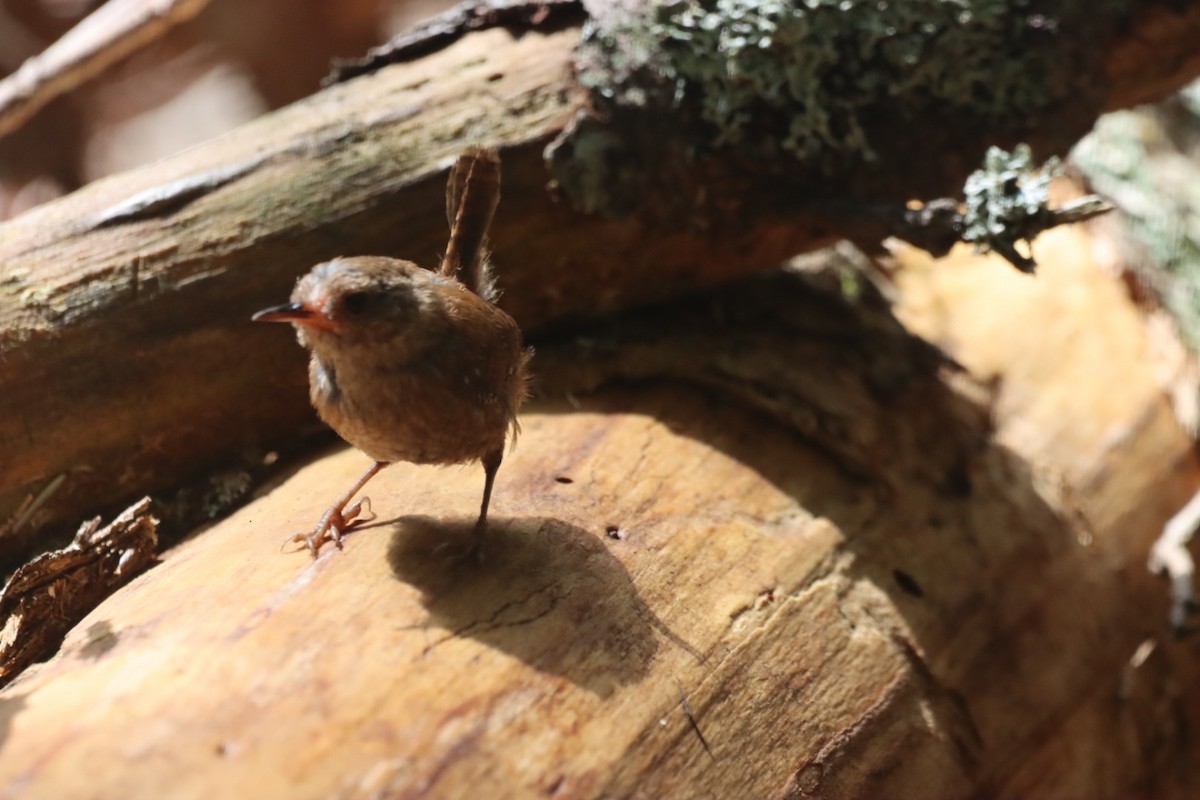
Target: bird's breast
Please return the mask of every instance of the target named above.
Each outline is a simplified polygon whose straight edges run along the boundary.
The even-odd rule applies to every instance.
[[[505,388],[489,386],[483,365],[449,364],[432,357],[405,364],[368,361],[364,359],[322,359],[314,356],[310,372],[312,402],[321,418],[349,442],[376,460],[450,464],[473,460],[502,447],[515,410],[503,401]]]

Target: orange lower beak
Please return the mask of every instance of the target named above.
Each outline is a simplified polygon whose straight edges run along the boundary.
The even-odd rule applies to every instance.
[[[300,303],[287,303],[257,311],[250,320],[260,322],[287,322],[328,331],[334,331],[335,327],[332,321],[323,313],[307,305]]]

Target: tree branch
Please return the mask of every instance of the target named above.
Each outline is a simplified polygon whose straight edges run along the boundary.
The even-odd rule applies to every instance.
[[[17,71],[0,81],[0,138],[16,130],[53,99],[74,89],[145,46],[159,39],[166,30],[192,18],[208,5],[208,0],[108,0],[44,52],[27,60]]]

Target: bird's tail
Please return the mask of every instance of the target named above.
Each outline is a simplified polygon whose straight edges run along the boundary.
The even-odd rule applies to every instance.
[[[459,157],[451,171],[447,185],[446,208],[451,236],[439,271],[442,275],[455,278],[482,298],[493,302],[496,298],[487,249],[487,236],[500,196],[500,160],[496,150],[476,147],[470,149]]]

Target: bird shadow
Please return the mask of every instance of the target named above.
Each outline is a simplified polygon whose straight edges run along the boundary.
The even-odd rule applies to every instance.
[[[659,645],[656,633],[700,658],[694,649],[667,628],[642,599],[625,567],[596,536],[558,519],[541,517],[491,519],[481,551],[471,553],[474,519],[439,519],[410,515],[394,521],[387,559],[396,578],[419,589],[429,619],[419,627],[444,629],[445,635],[431,642],[430,650],[455,637],[468,637],[514,656],[539,671],[564,677],[604,698],[620,686],[636,683],[647,675]]]

